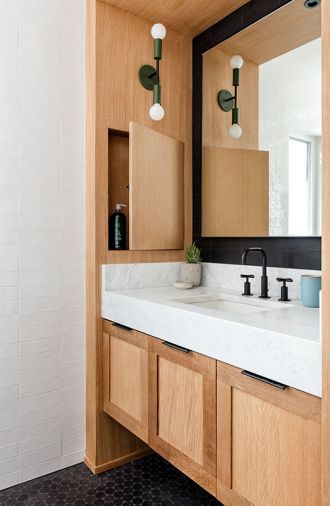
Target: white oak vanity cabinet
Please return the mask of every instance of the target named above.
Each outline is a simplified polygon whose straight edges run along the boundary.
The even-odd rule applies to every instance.
[[[321,399],[289,387],[282,389],[242,374],[242,370],[218,361],[217,368],[217,498],[226,505],[249,506],[320,506],[320,431]]]
[[[160,340],[129,329],[121,328],[104,320],[103,333],[103,401],[104,411],[144,441],[152,448],[211,493],[216,496],[216,360],[182,349],[169,347]]]
[[[103,329],[103,407],[104,411],[132,432],[142,440],[148,443],[148,336],[144,334],[112,324],[104,320]]]
[[[242,370],[237,368],[133,330],[119,327],[104,320],[103,349],[103,399],[104,411],[144,441],[154,450],[172,463],[227,506],[320,506],[320,399],[289,387],[282,388],[242,374]]]
[[[150,337],[149,344],[149,445],[157,452],[172,463],[200,485],[214,495],[216,494],[216,360],[207,357]]]

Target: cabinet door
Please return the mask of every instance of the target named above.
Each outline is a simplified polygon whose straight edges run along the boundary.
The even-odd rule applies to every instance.
[[[187,350],[174,349],[154,338],[149,339],[149,445],[204,488],[215,495],[216,491],[216,361],[206,357]]]
[[[282,390],[241,374],[241,370],[218,362],[217,375],[217,452],[218,456],[217,469],[217,483],[218,499],[226,504],[264,506],[320,506],[320,399],[288,387]]]
[[[104,377],[103,392],[103,403],[104,411],[128,429],[146,443],[148,439],[148,336],[132,330],[120,328],[109,322],[104,322],[103,345],[103,373]]]
[[[184,144],[174,139],[138,124],[131,122],[129,126],[129,217],[130,225],[129,238],[130,250],[156,250],[183,249],[184,207],[184,192],[183,185],[184,163]]]

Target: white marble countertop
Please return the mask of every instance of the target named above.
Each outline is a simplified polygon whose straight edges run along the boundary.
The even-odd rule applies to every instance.
[[[304,308],[298,299],[283,305],[283,308],[248,314],[231,314],[212,309],[198,307],[183,302],[185,298],[194,296],[203,297],[213,297],[224,292],[230,296],[230,291],[217,288],[204,286],[185,291],[178,290],[173,287],[139,288],[120,290],[103,290],[102,299],[102,317],[127,326],[161,339],[166,340],[232,365],[261,375],[317,396],[321,396],[321,344],[319,334],[319,309]],[[270,302],[276,302],[277,298],[271,298]],[[258,299],[256,295],[249,300]],[[231,294],[240,295],[237,291]]]

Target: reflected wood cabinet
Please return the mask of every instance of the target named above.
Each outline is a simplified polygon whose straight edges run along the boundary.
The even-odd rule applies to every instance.
[[[267,237],[269,233],[269,153],[264,151],[203,146],[202,196],[202,236],[207,237]]]
[[[105,412],[145,442],[152,448],[227,506],[320,506],[320,399],[289,387],[283,390],[241,374],[242,370],[194,352],[177,347],[145,334],[114,325],[104,320],[103,347],[103,407]]]

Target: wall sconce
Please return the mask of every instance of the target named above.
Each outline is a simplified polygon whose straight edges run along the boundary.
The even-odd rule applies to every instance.
[[[162,24],[158,23],[151,27],[151,34],[154,39],[154,58],[156,62],[156,68],[150,65],[145,65],[140,68],[139,73],[139,80],[143,87],[148,90],[153,90],[153,104],[149,111],[150,118],[155,121],[159,121],[163,119],[165,113],[163,108],[161,105],[161,91],[159,67],[159,62],[162,57],[162,41],[166,35],[166,29]]]
[[[221,90],[218,94],[218,102],[221,109],[226,112],[232,111],[232,125],[229,130],[229,134],[232,138],[236,139],[240,138],[242,134],[242,130],[239,124],[239,110],[237,106],[237,91],[239,84],[239,70],[243,64],[243,58],[238,55],[234,55],[230,60],[230,64],[233,69],[233,85],[235,89],[234,97],[231,92],[227,90]]]

